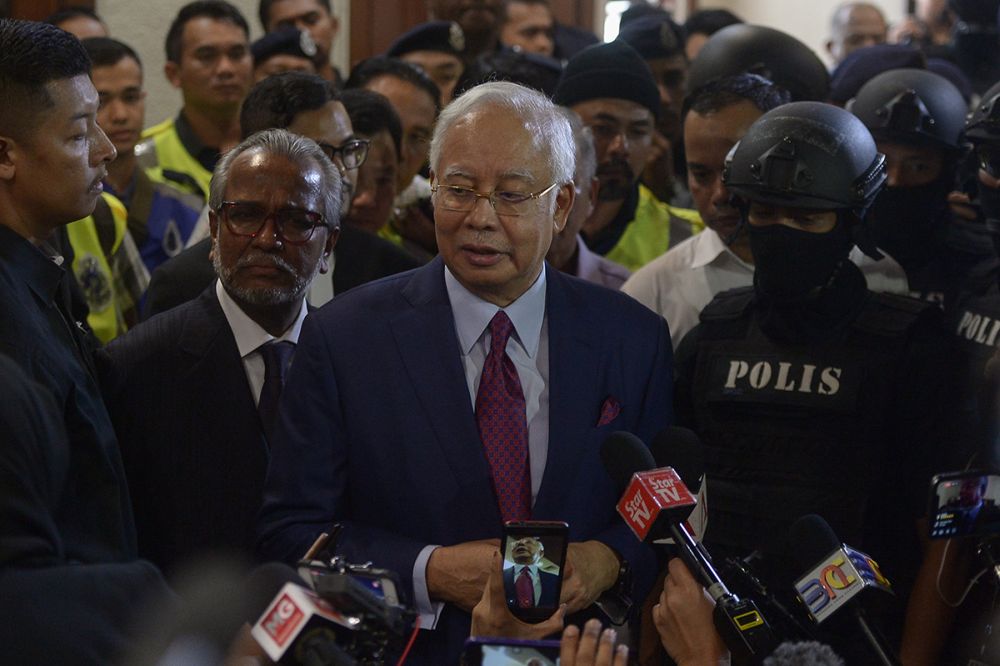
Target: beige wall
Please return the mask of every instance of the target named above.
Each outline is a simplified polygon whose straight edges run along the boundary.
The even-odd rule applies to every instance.
[[[725,8],[735,13],[749,23],[759,24],[779,29],[796,37],[808,45],[829,65],[830,59],[825,47],[825,43],[829,35],[829,22],[834,10],[843,0],[706,0],[699,3],[699,8]],[[881,8],[890,24],[901,19],[905,8],[905,0],[870,0],[872,4]]]
[[[186,4],[188,0],[162,0],[157,2],[141,0],[98,0],[98,11],[107,23],[112,36],[128,44],[136,50],[143,61],[145,73],[145,83],[148,94],[146,110],[146,126],[152,125],[166,118],[175,116],[182,104],[180,93],[171,86],[164,76],[163,67],[165,62],[164,45],[167,30],[178,9]],[[334,46],[333,60],[344,70],[344,64],[348,62],[349,45],[346,26],[349,26],[349,3],[345,0],[334,0],[333,4],[340,21],[341,28]],[[257,17],[258,0],[229,0],[243,12],[251,28],[251,41],[261,36],[262,30]]]

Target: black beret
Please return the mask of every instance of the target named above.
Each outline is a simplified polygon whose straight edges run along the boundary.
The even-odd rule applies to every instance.
[[[308,32],[289,27],[280,29],[269,33],[252,43],[250,48],[255,66],[276,55],[290,55],[310,60],[315,61],[317,53],[317,47]]]
[[[460,57],[465,47],[465,40],[463,31],[457,23],[449,21],[430,21],[418,25],[403,34],[392,43],[385,54],[390,57],[397,57],[416,51],[434,51],[446,53]]]
[[[586,101],[599,98],[613,98],[631,101],[649,109],[655,117],[659,117],[660,101],[659,91],[649,67],[636,50],[623,41],[616,40],[610,43],[591,45],[574,56],[567,63],[553,96],[553,102],[568,107]]]
[[[877,75],[889,70],[907,68],[926,69],[926,57],[914,47],[894,44],[880,44],[857,49],[848,54],[844,59],[832,72],[829,97],[832,102],[843,105],[856,96],[862,86]]]
[[[631,46],[646,60],[670,57],[684,53],[684,41],[680,28],[667,15],[650,15],[635,20],[623,27],[620,32],[618,38]]]

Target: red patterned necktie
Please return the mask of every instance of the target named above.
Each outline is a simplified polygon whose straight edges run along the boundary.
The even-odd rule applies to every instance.
[[[535,606],[534,597],[534,587],[527,567],[523,567],[515,582],[515,587],[518,606],[521,608],[532,608]]]
[[[490,469],[503,521],[529,520],[531,505],[531,489],[525,400],[516,369],[506,352],[507,341],[515,328],[505,312],[499,310],[490,322],[491,346],[485,361],[476,398],[476,420]]]

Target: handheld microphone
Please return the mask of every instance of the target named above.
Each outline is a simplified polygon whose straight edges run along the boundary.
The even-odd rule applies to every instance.
[[[352,630],[351,620],[304,586],[304,582],[295,571],[285,565],[271,564],[268,569],[260,574],[279,588],[251,629],[251,635],[274,662],[297,666],[321,663],[347,666],[357,663],[338,645],[338,635],[345,630]]]
[[[658,467],[672,466],[691,491],[697,494],[698,503],[687,520],[688,528],[696,535],[703,535],[707,527],[707,484],[705,480],[704,455],[704,446],[699,436],[690,429],[677,426],[670,426],[655,436],[649,447]],[[718,568],[735,589],[735,593],[750,596],[766,614],[772,624],[772,629],[784,636],[798,636],[812,638],[815,633],[801,613],[794,612],[778,599],[754,573],[749,561],[730,557],[721,562]],[[698,547],[706,557],[711,558],[699,540]]]
[[[740,598],[729,590],[716,571],[707,552],[693,539],[684,522],[697,502],[675,469],[668,467],[653,469],[656,463],[651,453],[638,438],[627,432],[613,433],[603,444],[601,454],[611,476],[617,481],[627,478],[631,467],[631,478],[617,507],[619,513],[640,541],[651,542],[669,535],[675,542],[678,554],[715,601],[714,619],[717,630],[736,659],[747,659],[759,662],[772,652],[777,642],[769,626],[752,600]]]
[[[873,653],[882,665],[896,666],[900,663],[876,628],[871,625],[856,598],[868,589],[892,593],[890,583],[882,574],[874,560],[865,554],[841,543],[826,521],[818,515],[810,514],[799,519],[791,528],[790,537],[796,560],[807,567],[807,573],[795,583],[796,593],[816,623],[820,624],[843,607],[848,608],[861,629]]]

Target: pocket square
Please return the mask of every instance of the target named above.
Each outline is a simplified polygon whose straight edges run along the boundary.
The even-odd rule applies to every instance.
[[[602,405],[597,427],[601,427],[611,423],[617,417],[621,410],[621,405],[617,398],[613,396],[608,396],[604,401]]]

